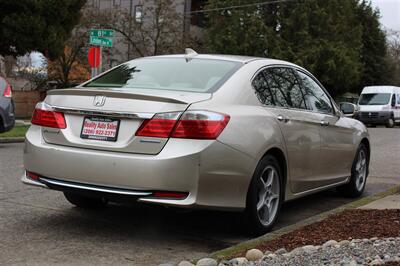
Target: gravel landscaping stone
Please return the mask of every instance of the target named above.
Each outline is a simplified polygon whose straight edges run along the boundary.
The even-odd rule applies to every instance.
[[[264,253],[261,251],[257,249],[251,249],[247,251],[246,255],[246,259],[250,261],[257,261],[261,259],[263,257]]]
[[[276,253],[265,256],[254,265],[258,266],[277,265],[350,265],[354,266],[359,265],[381,265],[388,262],[394,262],[400,255],[400,237],[396,238],[374,238],[366,240],[353,240],[350,242],[338,242],[330,240],[324,243],[321,248],[309,245],[297,248],[288,253],[278,254]],[[353,242],[354,246],[348,244]],[[249,266],[253,264],[246,264],[246,266]]]
[[[218,266],[218,262],[214,259],[210,258],[204,258],[200,259],[197,263],[196,266]]]

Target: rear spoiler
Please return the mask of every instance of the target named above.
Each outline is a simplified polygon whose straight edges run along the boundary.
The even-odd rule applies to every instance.
[[[61,89],[57,89],[48,91],[46,95],[75,95],[90,96],[103,95],[109,97],[132,99],[161,102],[181,104],[189,104],[195,102],[206,100],[211,98],[212,93],[201,93],[180,91],[176,91],[145,89],[137,89],[130,91],[121,89],[107,88],[90,88],[74,87],[76,88]]]

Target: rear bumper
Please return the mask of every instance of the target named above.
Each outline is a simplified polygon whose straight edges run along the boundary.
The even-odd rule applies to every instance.
[[[41,135],[40,127],[32,126],[26,136],[24,152],[24,163],[26,170],[54,180],[68,182],[117,190],[124,190],[137,192],[160,191],[171,191],[188,193],[188,197],[184,199],[160,199],[145,195],[137,195],[138,201],[193,208],[240,209],[245,208],[247,189],[256,163],[252,158],[217,141],[209,140],[196,140],[170,139],[162,151],[156,155],[132,154],[67,147],[45,143]],[[22,181],[27,184],[51,188],[46,182],[34,181],[23,175]]]

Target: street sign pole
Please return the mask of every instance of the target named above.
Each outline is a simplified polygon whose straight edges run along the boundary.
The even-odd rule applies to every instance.
[[[98,73],[102,73],[102,46],[99,47],[100,51],[100,54],[99,52],[100,56],[99,60],[100,62],[98,70]]]
[[[90,32],[90,44],[98,48],[100,52],[99,51],[99,56],[96,52],[94,55],[94,62],[100,61],[98,66],[96,62],[94,67],[92,67],[92,78],[96,76],[100,73],[102,72],[102,47],[112,47],[113,45],[114,30],[108,29],[91,29]]]

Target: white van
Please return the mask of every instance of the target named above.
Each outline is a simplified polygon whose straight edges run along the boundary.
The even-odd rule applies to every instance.
[[[362,121],[365,124],[369,124],[373,125],[382,124],[388,127],[393,127],[396,123],[400,123],[400,87],[390,86],[369,86],[364,88],[360,96],[358,104],[359,108],[359,111],[357,115],[358,120]]]

